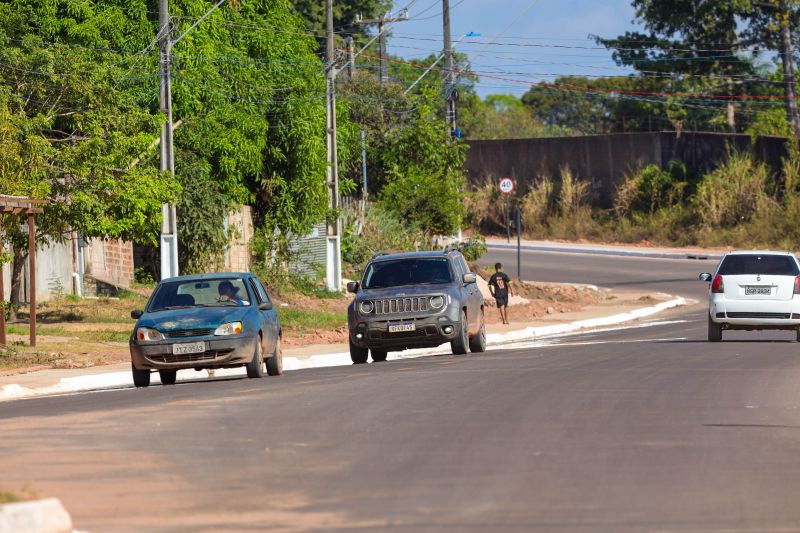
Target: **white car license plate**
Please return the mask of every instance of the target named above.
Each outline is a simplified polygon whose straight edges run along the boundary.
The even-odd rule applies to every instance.
[[[407,332],[415,331],[416,327],[414,322],[403,322],[401,323],[390,323],[388,326],[388,330],[390,333]]]
[[[767,295],[767,296],[771,295],[771,287],[745,286],[745,295]]]
[[[201,353],[205,352],[205,342],[193,342],[195,343],[190,343],[172,344],[172,351],[173,355],[177,355],[192,354]]]

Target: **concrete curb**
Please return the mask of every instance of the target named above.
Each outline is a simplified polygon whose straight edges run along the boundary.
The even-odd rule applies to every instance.
[[[71,533],[73,529],[71,517],[58,499],[54,498],[0,505],[0,533]]]
[[[554,252],[572,254],[581,254],[615,256],[672,259],[681,259],[710,260],[717,261],[721,259],[724,255],[716,253],[705,253],[698,251],[676,252],[664,252],[641,250],[643,251],[617,248],[599,248],[581,245],[566,246],[562,245],[534,244],[522,244],[520,249],[530,251],[537,251]],[[487,246],[491,249],[516,250],[517,246],[514,244],[503,244],[491,242],[487,242]]]
[[[666,310],[687,305],[687,300],[681,297],[671,297],[671,299],[653,306],[637,309],[629,312],[549,326],[531,327],[503,334],[492,334],[487,336],[487,348],[502,348],[513,343],[529,341],[603,327],[613,326],[651,316]],[[0,387],[0,401],[104,389],[129,388],[133,387],[131,373],[127,371],[62,378],[56,385],[34,389],[12,384]],[[323,354],[299,358],[284,355],[283,368],[287,371],[314,368],[352,365],[349,352]],[[389,360],[405,359],[449,353],[449,346],[445,345],[437,348],[412,350],[390,354]],[[202,379],[210,376],[207,371],[195,371],[190,369],[177,372],[179,381]],[[214,377],[240,376],[246,374],[243,368],[215,370]],[[159,383],[158,374],[154,373],[152,377],[154,383]]]

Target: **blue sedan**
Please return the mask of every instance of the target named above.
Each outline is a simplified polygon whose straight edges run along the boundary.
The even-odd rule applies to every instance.
[[[132,318],[137,319],[129,344],[131,353],[133,381],[137,387],[148,387],[152,370],[158,370],[161,382],[166,385],[175,384],[177,370],[191,368],[198,370],[246,366],[248,378],[282,374],[281,326],[275,309],[265,289],[256,276],[249,273],[217,273],[175,277],[161,281],[151,296],[144,311],[136,310],[131,313]]]

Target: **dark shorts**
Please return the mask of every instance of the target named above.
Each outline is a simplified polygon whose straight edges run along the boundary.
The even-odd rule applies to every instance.
[[[495,299],[497,307],[507,307],[508,305],[508,294],[501,296],[495,296]]]

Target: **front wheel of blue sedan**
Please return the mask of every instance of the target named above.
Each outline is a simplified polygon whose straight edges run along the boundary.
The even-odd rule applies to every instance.
[[[252,360],[246,365],[247,375],[250,378],[260,378],[264,376],[264,362],[263,360],[261,343],[262,341],[260,337],[258,337],[255,344],[256,344]]]
[[[135,387],[148,387],[150,384],[150,370],[146,369],[142,370],[135,368],[132,362],[132,374],[133,380]]]
[[[281,340],[278,336],[275,349],[271,357],[267,359],[266,364],[267,371],[268,375],[273,376],[282,375],[282,353]]]

